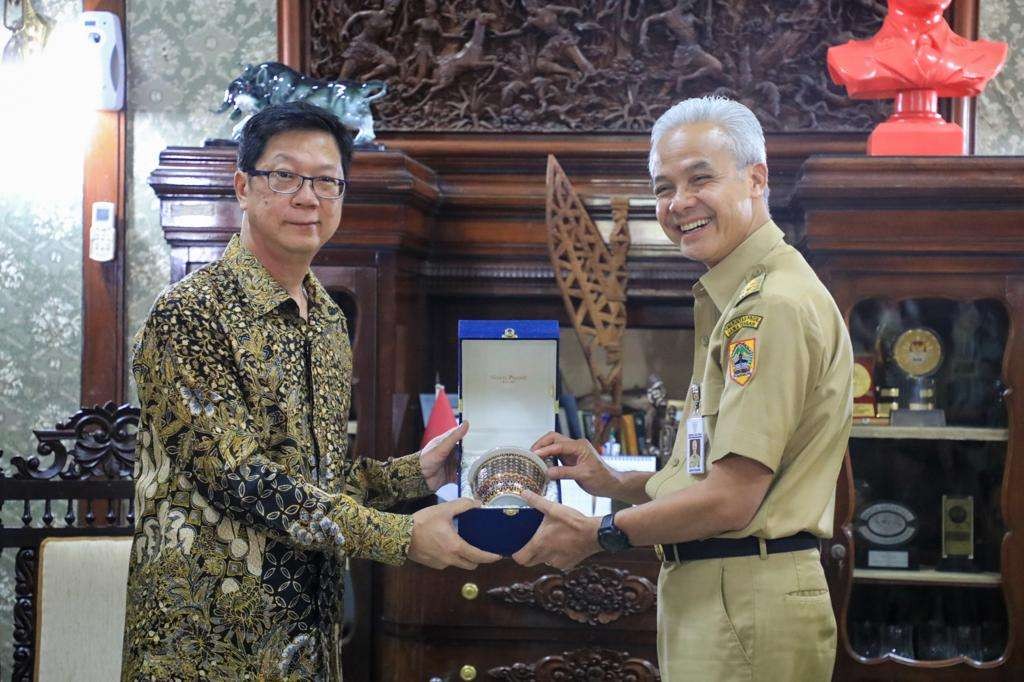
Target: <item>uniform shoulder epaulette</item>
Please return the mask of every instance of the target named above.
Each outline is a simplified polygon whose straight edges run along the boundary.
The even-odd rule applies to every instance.
[[[734,305],[748,297],[761,291],[767,274],[763,267],[759,267],[754,269],[749,278],[739,293],[735,301]]]

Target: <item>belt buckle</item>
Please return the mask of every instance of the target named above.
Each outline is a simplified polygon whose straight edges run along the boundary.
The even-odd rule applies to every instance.
[[[665,561],[665,554],[663,546],[660,544],[654,544],[654,551],[658,559],[663,562]]]

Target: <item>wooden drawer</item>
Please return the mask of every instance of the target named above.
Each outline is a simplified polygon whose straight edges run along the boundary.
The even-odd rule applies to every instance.
[[[497,627],[589,629],[595,626],[619,630],[654,631],[657,571],[660,565],[651,552],[638,551],[618,556],[598,555],[566,573],[546,567],[524,568],[507,559],[471,572],[452,568],[436,571],[412,564],[400,568],[380,567],[376,574],[375,594],[379,618],[384,625],[402,628],[427,626],[487,628]]]
[[[426,682],[490,682],[496,680],[550,682],[560,680],[617,681],[652,682],[659,679],[653,632],[646,644],[625,644],[621,641],[588,643],[579,641],[561,642],[538,638],[511,641],[475,639],[413,639],[385,636],[377,640],[374,680],[401,682],[421,681]]]

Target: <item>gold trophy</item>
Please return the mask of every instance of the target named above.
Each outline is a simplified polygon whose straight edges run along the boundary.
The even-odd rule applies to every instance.
[[[895,426],[946,426],[945,412],[935,406],[935,381],[933,376],[941,366],[943,358],[943,348],[939,336],[929,328],[919,326],[907,329],[898,335],[891,347],[891,360],[903,376],[903,389],[900,394],[899,409],[893,409],[890,422]]]
[[[855,361],[853,369],[853,418],[855,424],[867,424],[888,423],[888,418],[879,419],[876,413],[876,389],[873,376],[875,364],[874,358],[869,355],[860,355],[855,357]]]

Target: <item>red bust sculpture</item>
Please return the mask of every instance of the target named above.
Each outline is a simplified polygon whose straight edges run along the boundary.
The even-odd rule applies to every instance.
[[[868,153],[872,155],[959,155],[964,153],[963,130],[955,124],[944,121],[937,112],[937,97],[976,96],[1003,66],[1008,51],[1005,43],[968,40],[954,33],[941,14],[952,0],[890,0],[888,13],[879,32],[870,39],[850,42],[829,49],[827,61],[830,75],[835,82],[846,87],[849,95],[856,99],[895,98],[895,113],[873,131],[868,142]]]

